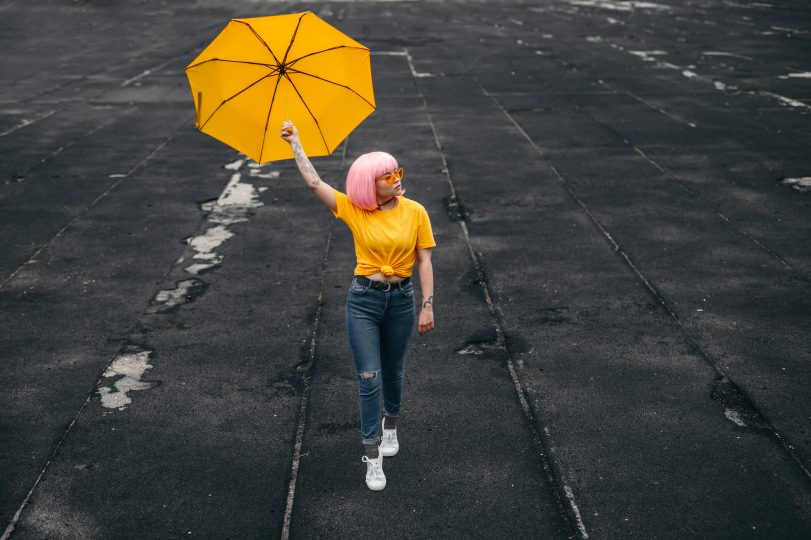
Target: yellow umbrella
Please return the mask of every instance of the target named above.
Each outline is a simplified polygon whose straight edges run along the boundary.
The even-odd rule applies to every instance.
[[[297,126],[304,150],[311,156],[329,155],[353,129],[375,110],[369,50],[308,11],[303,13],[231,20],[225,28],[185,70],[195,102],[197,128],[240,151],[259,163],[293,157],[289,144],[279,137],[279,127],[284,120],[291,119]]]

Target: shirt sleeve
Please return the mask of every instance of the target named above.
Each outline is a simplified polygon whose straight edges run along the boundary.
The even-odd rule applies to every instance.
[[[336,209],[331,211],[336,218],[341,220],[346,221],[348,216],[349,206],[351,203],[348,198],[346,194],[337,190],[333,188],[336,199]]]
[[[420,207],[418,217],[417,249],[426,249],[435,247],[436,245],[433,235],[429,216],[424,207]]]

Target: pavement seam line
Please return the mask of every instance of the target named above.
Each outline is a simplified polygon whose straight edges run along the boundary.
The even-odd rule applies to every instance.
[[[566,481],[562,466],[551,459],[552,454],[550,450],[552,446],[548,428],[543,426],[526,397],[526,392],[520,380],[510,351],[505,338],[503,328],[503,313],[493,300],[493,295],[480,258],[473,248],[464,214],[460,212],[458,221],[464,237],[467,249],[477,274],[477,279],[485,298],[496,335],[497,346],[504,351],[507,369],[516,392],[516,396],[524,416],[529,426],[531,436],[537,447],[542,467],[552,488],[553,494],[560,514],[571,531],[577,531],[581,539],[585,540],[589,537],[576,500],[573,491]],[[431,127],[435,145],[441,159],[445,176],[451,192],[449,206],[459,206],[455,188],[446,157],[439,139],[438,131],[432,117],[427,100],[413,76],[415,86]],[[542,425],[543,430],[538,429],[538,424]]]
[[[1,133],[0,132],[0,137],[6,136],[20,129],[30,126],[63,110],[64,109],[56,109],[46,112],[32,120],[26,120],[24,119],[14,126]]]
[[[597,82],[604,87],[610,90],[614,93],[623,93],[652,109],[672,119],[673,120],[686,125],[692,128],[697,128],[697,123],[683,119],[654,104],[648,102],[629,91],[622,89],[616,89],[599,78]]]
[[[324,285],[327,266],[333,235],[332,229],[335,223],[330,222],[330,229],[325,247],[322,263],[317,306],[311,334],[308,356],[302,377],[303,390],[299,409],[298,420],[291,464],[290,477],[283,521],[283,527],[280,536],[281,540],[288,540],[292,523],[292,516],[299,469],[301,462],[301,453],[303,446],[303,438],[305,434],[311,382],[317,358],[316,349],[321,316],[323,311]],[[344,142],[338,176],[343,175],[348,148],[349,136]]]
[[[8,540],[11,536],[17,524],[33,493],[40,483],[44,475],[49,468],[51,463],[56,457],[67,437],[83,411],[94,395],[96,386],[102,381],[103,377],[102,375],[96,382],[80,408],[65,430],[54,448],[51,452],[45,464],[17,510],[0,538],[0,540]]]
[[[66,231],[89,212],[97,203],[112,191],[125,180],[129,178],[149,160],[171,141],[188,122],[184,121],[167,137],[153,149],[150,153],[134,166],[123,176],[119,178],[104,191],[93,200],[89,205],[64,226],[49,240],[41,246],[21,265],[5,279],[0,284],[0,290],[4,287],[26,266],[33,263],[37,257]]]
[[[31,172],[58,155],[65,150],[70,148],[80,141],[93,135],[97,132],[111,125],[126,116],[137,110],[137,106],[126,109],[121,113],[86,132],[76,137],[68,143],[60,146],[48,155],[39,159],[36,163],[21,171],[13,175],[14,178],[23,178]]]
[[[794,267],[781,256],[745,231],[737,226],[726,216],[721,212],[705,197],[692,189],[672,171],[661,165],[652,158],[647,155],[644,151],[633,143],[611,126],[604,122],[598,120],[589,115],[592,121],[604,127],[619,138],[650,165],[655,168],[677,184],[683,191],[689,195],[698,199],[704,206],[708,208],[736,232],[743,236],[757,247],[772,257],[779,261],[782,265],[805,281],[806,277],[805,273]]]
[[[618,136],[638,154],[654,167],[678,183],[681,188],[689,194],[698,198],[706,206],[715,212],[717,216],[759,248],[776,259],[787,268],[800,276],[805,283],[806,274],[796,269],[782,257],[774,251],[763,244],[745,231],[737,227],[724,215],[719,211],[703,196],[693,191],[680,180],[671,172],[647,156],[642,150],[604,122],[600,122],[589,115],[592,121],[604,126],[610,131]],[[597,83],[614,93],[623,93],[629,96],[648,107],[678,122],[693,128],[697,127],[696,123],[682,119],[657,106],[650,103],[626,90],[616,88],[600,79],[597,79]],[[573,71],[580,71],[577,67],[554,55],[551,59],[560,66]],[[748,94],[779,98],[785,101],[789,99],[782,96],[765,91],[755,92],[748,91]],[[490,93],[480,84],[482,92],[487,96],[497,100],[496,95]],[[800,106],[811,107],[801,102],[797,102]]]
[[[700,75],[683,66],[667,63],[667,67],[673,71],[679,71],[688,80],[694,80],[703,83],[708,84],[712,83],[717,89],[729,94],[731,89],[740,90],[737,94],[744,93],[755,96],[767,97],[779,101],[780,103],[789,105],[795,108],[804,108],[811,111],[811,106],[803,102],[766,90],[753,90],[739,87],[736,85],[728,85],[724,82],[705,75]],[[592,41],[589,43],[603,43],[608,44],[610,48],[623,52],[628,50],[623,46],[618,44],[613,41],[600,36],[599,41]],[[719,89],[717,85],[719,82],[723,89]]]
[[[662,306],[676,323],[686,337],[689,344],[698,352],[701,357],[716,373],[720,377],[728,380],[730,384],[746,401],[753,410],[764,419],[767,427],[764,431],[773,436],[783,450],[787,453],[800,469],[807,480],[811,481],[811,473],[794,450],[793,446],[783,437],[755,403],[736,383],[721,370],[716,359],[701,346],[696,339],[683,323],[663,295],[639,270],[628,255],[609,232],[573,191],[556,168],[547,159],[542,150],[496,98],[491,96],[510,121],[536,150],[554,173],[560,183],[570,196],[589,218],[602,234],[615,252],[619,254],[624,261],[658,303]]]
[[[323,257],[316,312],[311,333],[307,364],[302,380],[304,388],[300,403],[296,433],[290,472],[290,478],[288,486],[288,495],[286,500],[281,539],[285,540],[289,539],[298,474],[300,467],[304,433],[306,428],[306,421],[310,390],[310,384],[312,377],[314,364],[316,359],[316,347],[319,327],[323,310],[324,286],[324,280],[329,252],[333,235],[331,230],[328,235]]]
[[[49,455],[48,459],[24,499],[7,526],[0,540],[9,540],[31,496],[39,485],[50,464],[54,460],[73,427],[92,398],[103,379],[108,364],[92,386],[89,393],[58,441],[56,445]],[[34,257],[95,205],[103,196],[107,194],[131,174],[143,165],[174,137],[187,122],[183,122],[174,132],[155,148],[142,160],[137,164],[123,177],[119,179],[102,194],[94,200],[86,210],[67,225],[53,238],[41,248],[25,263],[19,268],[0,285],[0,290],[24,266],[33,261]]]
[[[25,103],[32,102],[43,96],[57,92],[67,87],[79,82],[83,82],[90,78],[107,72],[120,66],[122,64],[112,64],[82,75],[76,78],[66,80],[29,97],[17,101],[17,103]],[[204,41],[202,44],[179,55],[173,57],[159,65],[148,69],[136,76],[126,80],[117,88],[126,87],[129,83],[134,82],[153,73],[155,71],[164,67],[172,62],[180,59],[205,45]],[[218,23],[207,26],[199,32],[207,34],[209,31],[215,28],[221,27],[221,23]],[[111,89],[101,93],[97,97],[104,95],[115,89]],[[130,57],[129,61],[135,60]]]

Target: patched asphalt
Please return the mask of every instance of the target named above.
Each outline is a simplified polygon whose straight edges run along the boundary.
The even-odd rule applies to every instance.
[[[228,3],[203,0],[196,2],[6,2],[0,9],[0,242],[0,389],[0,510],[2,538],[373,538],[804,538],[811,535],[811,306],[809,208],[811,165],[811,9],[803,2],[760,3],[660,1]],[[194,128],[194,110],[182,69],[230,18],[267,15],[311,10],[371,49],[377,109],[331,156],[312,160],[325,180],[341,190],[350,160],[373,148],[390,151],[406,167],[406,193],[429,209],[438,246],[434,252],[437,331],[410,342],[398,456],[383,461],[389,485],[376,494],[364,486],[354,368],[344,333],[343,309],[353,266],[351,235],[309,192],[290,160],[260,167]]]

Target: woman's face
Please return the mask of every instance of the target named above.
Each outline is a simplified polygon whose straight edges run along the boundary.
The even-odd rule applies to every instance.
[[[402,181],[404,173],[401,167],[392,171],[388,172],[376,179],[376,191],[378,199],[385,202],[395,196],[400,196],[404,194],[405,190],[402,186]]]

